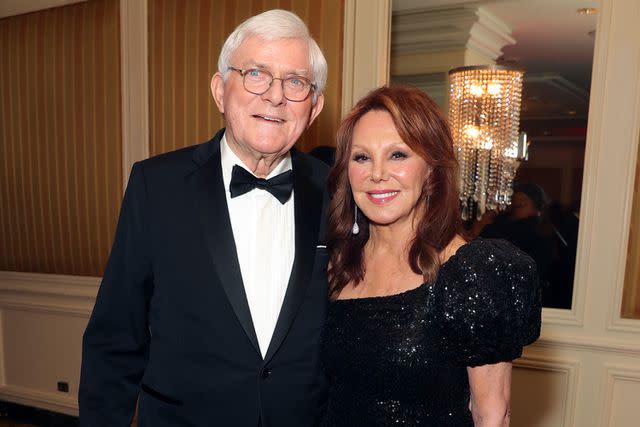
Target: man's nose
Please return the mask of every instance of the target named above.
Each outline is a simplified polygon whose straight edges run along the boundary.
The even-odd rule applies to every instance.
[[[262,94],[263,99],[267,100],[274,105],[279,105],[286,102],[286,99],[284,95],[284,80],[280,78],[273,78],[269,87],[266,92]]]

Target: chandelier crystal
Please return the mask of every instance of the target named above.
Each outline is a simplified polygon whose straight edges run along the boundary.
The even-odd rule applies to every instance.
[[[497,65],[460,67],[449,71],[450,86],[449,99],[449,117],[456,153],[460,166],[459,186],[462,215],[463,220],[478,218],[488,209],[501,210],[511,203],[512,183],[527,144],[518,138],[522,87],[524,71]]]

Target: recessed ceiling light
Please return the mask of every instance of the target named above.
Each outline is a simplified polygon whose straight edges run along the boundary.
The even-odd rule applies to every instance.
[[[576,9],[576,12],[579,14],[584,15],[588,15],[595,14],[597,11],[597,9],[592,7],[587,7],[585,8],[580,8]]]

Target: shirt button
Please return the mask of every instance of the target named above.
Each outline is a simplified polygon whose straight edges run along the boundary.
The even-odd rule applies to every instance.
[[[272,372],[271,369],[267,368],[264,368],[261,373],[261,377],[264,379],[266,379],[270,377]]]

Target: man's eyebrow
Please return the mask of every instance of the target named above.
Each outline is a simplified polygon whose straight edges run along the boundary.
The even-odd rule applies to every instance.
[[[243,63],[243,68],[247,69],[248,68],[260,68],[268,71],[273,74],[272,70],[267,64],[261,63],[254,61],[250,60]],[[284,73],[284,75],[289,76],[300,76],[304,77],[309,78],[309,71],[306,69],[299,69],[295,70],[290,70]]]

